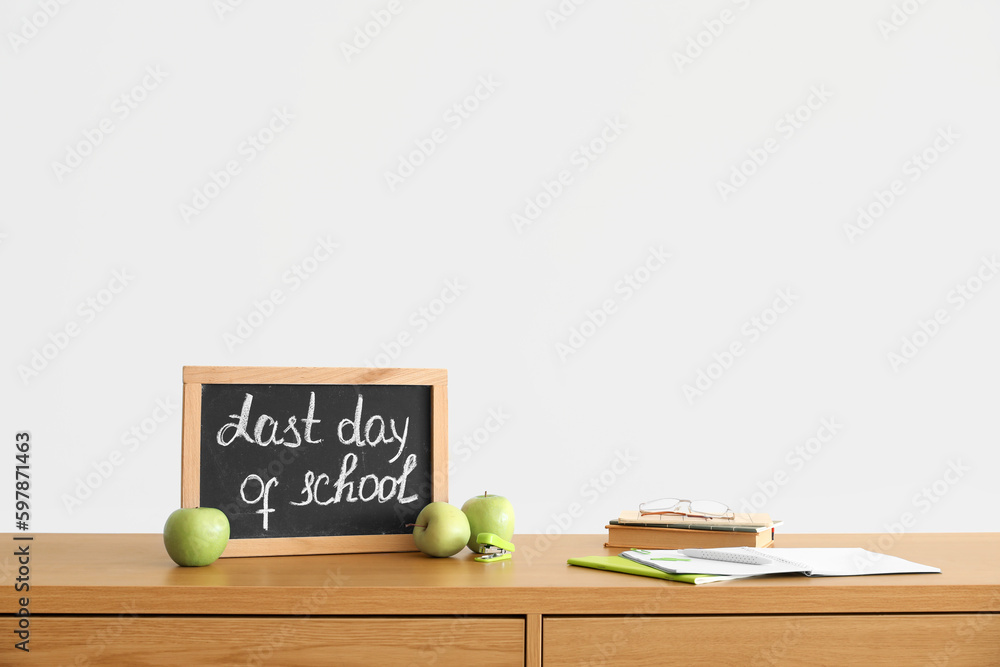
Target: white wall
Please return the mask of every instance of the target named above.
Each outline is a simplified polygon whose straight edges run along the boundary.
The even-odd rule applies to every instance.
[[[992,2],[588,2],[557,23],[558,2],[409,2],[356,54],[343,50],[389,3],[247,2],[219,16],[220,2],[69,3],[48,19],[34,0],[5,3],[0,69],[3,195],[0,222],[4,365],[0,376],[2,439],[32,430],[32,530],[156,532],[179,502],[181,414],[178,406],[142,443],[122,438],[154,415],[159,401],[179,406],[183,365],[442,366],[450,373],[451,499],[458,504],[485,489],[513,499],[520,532],[598,532],[618,512],[660,495],[718,499],[783,518],[787,532],[881,531],[905,518],[915,531],[996,530],[983,508],[996,507],[999,281],[995,279],[1000,241],[997,219],[1000,11]],[[285,300],[247,340],[231,349],[225,339],[275,289]],[[385,175],[438,128],[444,139],[413,173],[391,188]],[[518,229],[512,217],[562,172],[568,184],[532,222]],[[300,286],[285,274],[313,252],[321,238],[339,246]],[[427,325],[420,315],[453,282],[460,295]],[[474,449],[462,441],[486,426],[492,411],[503,411],[505,423]],[[783,293],[792,305],[765,329],[750,330]],[[12,510],[13,447],[8,444],[0,495]],[[448,109],[477,92],[484,98],[460,125]],[[878,192],[891,205],[865,229],[857,225],[859,206],[879,212]],[[259,153],[242,142],[269,126],[280,130]],[[699,397],[684,395],[702,370],[716,377]],[[219,191],[209,185],[230,160],[240,171]],[[615,310],[598,329],[584,323],[607,300]],[[206,187],[215,197],[196,215],[182,213]],[[743,349],[726,370],[711,365],[735,342]],[[44,347],[74,323],[79,331],[61,350]],[[382,360],[377,356],[405,332],[413,343]],[[603,153],[587,163],[578,148],[592,141]],[[637,292],[620,282],[629,274],[648,279]],[[54,357],[27,374],[36,350]],[[647,274],[652,250],[671,256]],[[901,363],[905,338],[922,345]],[[67,151],[89,152],[74,169]],[[111,297],[98,313],[85,301]],[[583,514],[560,518],[575,502]],[[732,182],[734,168],[754,173]]]

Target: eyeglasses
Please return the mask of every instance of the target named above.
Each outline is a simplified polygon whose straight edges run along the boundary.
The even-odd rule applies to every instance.
[[[677,515],[710,518],[720,518],[735,519],[734,513],[726,504],[715,501],[701,500],[692,500],[673,498],[663,498],[639,504],[639,515]]]

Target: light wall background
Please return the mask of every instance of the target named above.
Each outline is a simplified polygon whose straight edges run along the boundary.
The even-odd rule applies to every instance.
[[[0,262],[4,362],[0,372],[0,438],[8,442],[0,495],[13,511],[14,432],[32,431],[32,529],[41,532],[157,532],[179,503],[182,365],[442,367],[450,373],[451,500],[457,504],[484,490],[509,496],[517,509],[517,532],[603,532],[607,520],[656,496],[716,499],[784,519],[786,532],[880,532],[996,530],[1000,333],[997,195],[1000,100],[1000,11],[993,2],[798,2],[270,2],[72,3],[4,2],[0,51]],[[401,183],[389,184],[385,175],[432,137],[444,138]],[[267,318],[250,315],[276,289],[283,299]],[[240,169],[223,188],[209,187],[230,161]],[[544,206],[530,224],[516,224],[531,199]],[[242,319],[260,323],[246,340],[232,344]],[[273,140],[252,156],[246,140],[257,134]],[[311,263],[321,239],[337,249]],[[304,282],[292,279],[296,265],[315,269]],[[600,154],[588,162],[578,150],[591,143]],[[197,192],[215,195],[193,215]],[[880,215],[859,226],[859,207]],[[88,154],[68,170],[68,151]],[[473,109],[457,124],[454,104]]]

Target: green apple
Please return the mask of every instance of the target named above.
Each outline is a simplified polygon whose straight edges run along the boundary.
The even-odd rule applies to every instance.
[[[418,515],[414,526],[413,535],[418,549],[428,556],[437,557],[449,557],[461,551],[470,538],[470,529],[469,522],[462,510],[446,502],[432,502],[424,507]]]
[[[230,534],[230,525],[227,517],[220,509],[206,507],[178,509],[171,513],[164,526],[163,537],[165,548],[173,561],[182,566],[206,566],[218,559],[227,545]]]
[[[514,533],[514,510],[509,500],[502,496],[486,494],[474,497],[465,502],[462,508],[463,513],[467,516],[471,531],[467,546],[473,551],[479,553],[485,552],[485,547],[481,547],[476,541],[477,535],[482,532],[493,533],[507,541],[511,541]]]

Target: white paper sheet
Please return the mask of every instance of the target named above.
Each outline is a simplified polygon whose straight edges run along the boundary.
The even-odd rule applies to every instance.
[[[778,548],[756,549],[746,547],[734,549],[720,549],[712,551],[752,551],[772,559],[772,563],[764,565],[755,565],[688,557],[676,550],[643,550],[622,552],[622,556],[667,572],[682,574],[736,575],[747,576],[786,573],[802,573],[808,576],[853,576],[883,574],[926,573],[940,573],[940,568],[916,563],[897,557],[868,551],[860,548]]]

